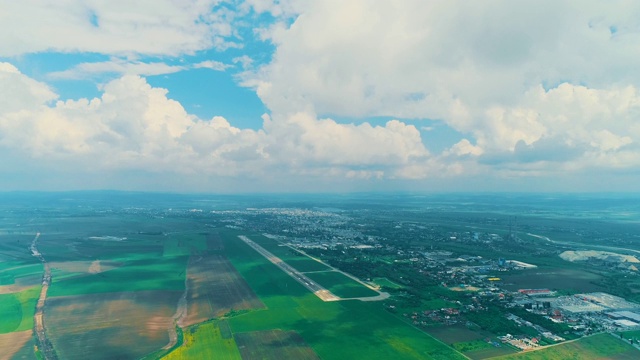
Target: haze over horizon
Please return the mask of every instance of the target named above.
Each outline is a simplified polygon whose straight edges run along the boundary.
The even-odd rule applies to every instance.
[[[640,72],[636,71],[640,52],[640,1],[544,1],[526,2],[402,1],[206,0],[187,2],[164,0],[142,1],[20,1],[0,0],[0,190],[86,190],[99,189],[190,192],[385,191],[640,191]]]

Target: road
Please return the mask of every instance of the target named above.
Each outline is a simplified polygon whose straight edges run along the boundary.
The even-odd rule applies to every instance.
[[[51,268],[37,248],[37,243],[41,233],[38,232],[32,242],[30,248],[32,255],[40,260],[43,263],[44,271],[41,292],[36,307],[36,311],[34,315],[34,329],[36,336],[37,346],[45,360],[54,360],[58,358],[52,345],[46,336],[46,330],[44,322],[44,311],[47,293],[51,282]]]

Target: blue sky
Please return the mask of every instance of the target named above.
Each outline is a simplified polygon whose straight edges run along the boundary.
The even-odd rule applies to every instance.
[[[134,6],[125,1],[20,2],[0,0],[0,148],[1,190],[117,189],[191,192],[354,191],[639,191],[640,75],[636,69],[640,51],[640,6],[633,2],[555,1],[518,4],[507,1],[348,1],[269,0],[137,1]]]

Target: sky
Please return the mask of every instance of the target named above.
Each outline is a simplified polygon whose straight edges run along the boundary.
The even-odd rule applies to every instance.
[[[465,192],[636,192],[640,190],[640,1],[590,1],[346,0],[190,0],[0,0],[0,190],[83,190],[100,189],[223,193],[246,192],[457,191]]]

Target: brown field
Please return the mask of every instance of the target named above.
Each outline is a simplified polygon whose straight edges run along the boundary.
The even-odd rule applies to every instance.
[[[217,254],[209,254],[207,255],[192,255],[189,260],[187,270],[187,315],[181,319],[180,325],[184,327],[205,321],[209,319],[223,315],[231,310],[238,310],[264,308],[264,305],[225,256]]]
[[[169,342],[169,330],[173,325],[172,317],[177,302],[182,293],[178,291],[141,291],[137,292],[105,293],[74,296],[67,296],[48,298],[45,311],[45,320],[48,338],[53,344],[61,359],[101,359],[138,358],[162,347]]]
[[[70,273],[85,273],[94,274],[99,273],[113,269],[119,266],[119,264],[112,262],[105,262],[98,260],[93,261],[77,261],[55,262],[50,262],[50,268],[59,270]]]
[[[291,331],[273,330],[261,331],[235,334],[235,339],[243,360],[251,360],[255,359],[266,360],[295,359],[307,360],[320,359],[317,355],[304,341],[296,332]]]
[[[14,284],[10,285],[4,285],[0,286],[0,294],[7,294],[20,292],[27,289],[39,284],[41,282],[37,282],[37,283],[29,285],[18,285]]]
[[[8,333],[6,334],[0,334],[0,360],[6,360],[10,359],[23,348],[28,341],[32,338],[32,330],[27,330],[25,331]]]

